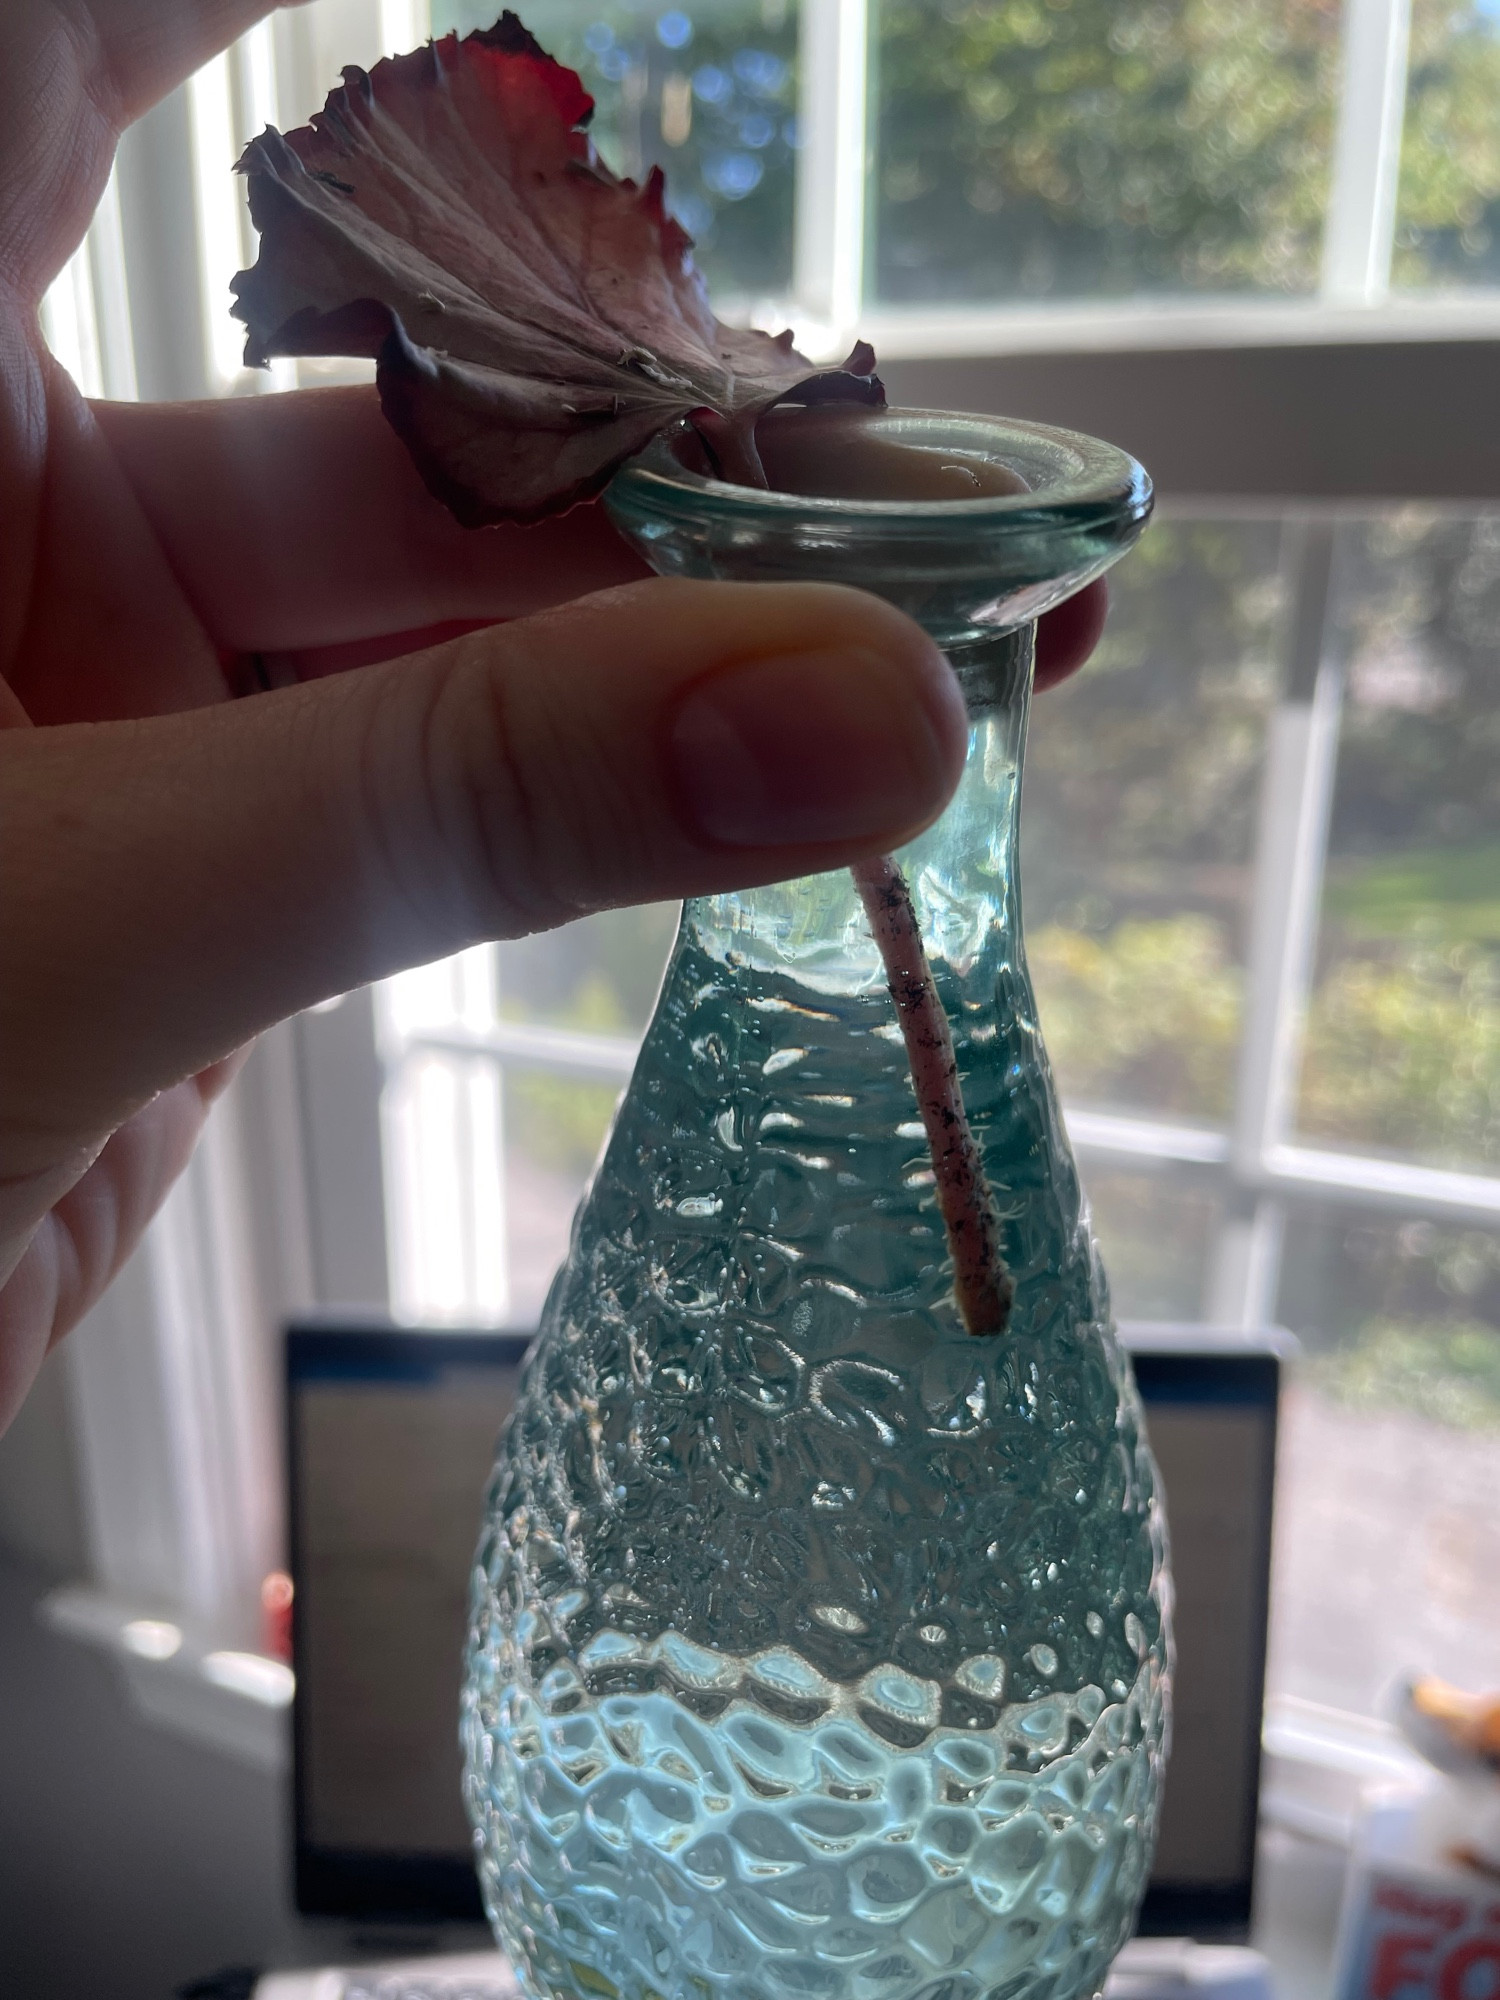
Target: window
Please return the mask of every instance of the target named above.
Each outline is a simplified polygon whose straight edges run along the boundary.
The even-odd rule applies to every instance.
[[[1284,1322],[1305,1348],[1286,1405],[1275,1688],[1328,1706],[1370,1712],[1400,1669],[1424,1663],[1476,1684],[1500,1671],[1500,1601],[1485,1586],[1500,1548],[1500,1225],[1500,911],[1494,743],[1500,732],[1500,515],[1402,509],[1335,522],[1222,511],[1167,514],[1117,575],[1112,622],[1095,660],[1072,685],[1035,705],[1021,843],[1029,946],[1040,1006],[1121,1316],[1230,1325]],[[511,1311],[529,1320],[558,1257],[665,956],[671,911],[643,925],[608,916],[495,952],[500,1002],[483,1034],[503,1077]]]
[[[1206,292],[1315,292],[1332,160],[1339,35],[1339,8],[1314,0],[1264,0],[1161,6],[1150,0],[1056,7],[928,6],[921,0],[880,0],[875,15],[874,291],[882,301],[986,301]]]
[[[283,1759],[282,1712],[291,1690],[262,1606],[261,1582],[282,1560],[275,1331],[285,1314],[324,1303],[385,1304],[386,1258],[378,1163],[378,1076],[367,1001],[357,998],[272,1032],[215,1113],[198,1154],[124,1272],[65,1349],[93,1577],[86,1588],[61,1592],[50,1607],[59,1625],[118,1653],[147,1712],[259,1764]],[[41,318],[48,342],[87,394],[123,398],[265,393],[327,376],[317,365],[252,374],[240,365],[241,332],[228,316],[228,281],[252,247],[242,187],[229,171],[245,141],[268,120],[295,124],[319,105],[342,63],[413,44],[427,29],[421,0],[324,0],[261,23],[129,131],[89,236],[47,293]]]
[[[1120,582],[1116,614],[1097,661],[1061,698],[1040,703],[1027,779],[1032,853],[1030,932],[1042,1008],[1124,1314],[1287,1323],[1306,1350],[1286,1408],[1274,1687],[1342,1709],[1372,1710],[1398,1671],[1428,1662],[1477,1685],[1500,1668],[1500,1605],[1485,1584],[1500,1532],[1494,1476],[1500,1465],[1500,1177],[1495,1176],[1495,796],[1487,745],[1500,724],[1500,618],[1491,594],[1498,515],[1401,509],[1329,523],[1195,516],[1159,527]]]
[[[576,0],[543,0],[523,13],[527,24],[551,53],[578,70],[599,104],[593,130],[601,151],[617,171],[640,178],[653,163],[667,167],[670,206],[697,243],[700,261],[715,291],[739,295],[742,300],[786,298],[792,278],[798,127],[799,18],[795,0],[717,0],[684,9],[641,0],[606,0],[581,7]],[[474,0],[434,6],[434,29],[486,26],[494,13]]]
[[[1287,299],[1334,308],[1484,291],[1500,281],[1500,23],[1487,0],[945,0],[715,0],[680,7],[655,0],[533,0],[526,17],[546,46],[579,70],[598,103],[595,131],[606,156],[624,173],[664,165],[674,210],[694,236],[717,299],[738,297],[742,311],[794,301],[800,328],[822,321],[835,345],[855,320],[906,307],[1010,311],[1051,303],[1233,301],[1240,309]],[[484,0],[434,0],[433,29],[466,31],[490,20]]]
[[[1159,474],[1162,518],[1116,579],[1112,622],[1095,662],[1034,713],[1023,834],[1029,941],[1047,1033],[1123,1316],[1292,1326],[1306,1350],[1287,1404],[1273,1684],[1285,1693],[1368,1713],[1400,1665],[1425,1665],[1475,1683],[1500,1677],[1500,1478],[1500,464],[1486,423],[1500,345],[1500,23],[1486,0],[825,0],[531,0],[527,21],[596,93],[600,146],[626,171],[661,163],[720,303],[738,316],[790,321],[819,357],[868,332],[898,401],[1010,409],[1118,436]],[[300,1193],[252,1236],[267,1305],[387,1297],[414,1320],[533,1319],[646,1020],[674,921],[666,909],[606,917],[407,975],[273,1037],[241,1115],[244,1159],[297,1157]],[[87,388],[123,394],[251,393],[324,376],[324,363],[254,378],[240,369],[222,289],[249,246],[226,161],[261,117],[303,118],[339,68],[420,33],[411,6],[325,0],[256,29],[130,143],[90,241],[48,299],[50,338]],[[176,203],[194,260],[186,282],[146,220]],[[152,160],[161,132],[196,163],[185,196]],[[433,0],[436,31],[492,18],[475,0]]]
[[[1408,76],[1397,199],[1392,278],[1402,292],[1437,287],[1486,287],[1500,282],[1500,20],[1487,0],[1413,0],[1407,61]]]

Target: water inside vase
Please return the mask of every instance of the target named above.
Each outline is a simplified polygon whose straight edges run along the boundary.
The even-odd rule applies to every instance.
[[[900,1030],[855,890],[844,873],[689,905],[658,1010],[554,1292],[496,1478],[478,1572],[467,1713],[468,1794],[498,1933],[539,1993],[645,2000],[964,2000],[1093,1992],[1129,1925],[1149,1864],[1162,1747],[1165,1649],[1161,1529],[1151,1470],[1037,1032],[1019,941],[1012,866],[1020,726],[1011,713],[981,721],[956,805],[902,857],[953,1036],[967,1105],[1001,1205],[1017,1306],[1002,1338],[964,1333]]]

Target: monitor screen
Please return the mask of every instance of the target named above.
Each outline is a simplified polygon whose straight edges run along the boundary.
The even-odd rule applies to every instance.
[[[460,1795],[457,1717],[470,1568],[496,1436],[513,1402],[524,1335],[294,1328],[287,1339],[294,1606],[298,1906],[309,1913],[461,1920],[481,1915]],[[1205,1350],[1177,1331],[1132,1342],[1151,1436],[1168,1494],[1177,1603],[1174,1738],[1157,1859],[1140,1928],[1205,1936],[1232,1934],[1248,1923],[1254,1855],[1278,1365],[1274,1354],[1245,1341]]]
[[[498,1433],[511,1407],[526,1335],[294,1329],[288,1342],[294,1657],[297,1689],[294,1714],[298,1905],[309,1913],[477,1920],[481,1914],[460,1790],[457,1720],[471,1561]]]
[[[1150,1348],[1142,1338],[1132,1357],[1166,1494],[1175,1596],[1175,1641],[1172,1740],[1157,1851],[1139,1929],[1148,1934],[1186,1934],[1204,1938],[1242,1934],[1249,1925],[1256,1840],[1279,1364],[1275,1354],[1240,1343],[1218,1351],[1186,1348],[1177,1334]]]

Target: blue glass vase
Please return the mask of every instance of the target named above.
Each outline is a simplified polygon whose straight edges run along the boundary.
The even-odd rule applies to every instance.
[[[897,1015],[860,897],[846,872],[688,903],[655,1015],[549,1299],[495,1473],[477,1562],[464,1718],[466,1789],[487,1905],[499,1940],[532,1994],[613,2000],[1058,2000],[1095,1992],[1131,1926],[1149,1868],[1164,1760],[1170,1649],[1164,1527],[1152,1464],[1035,1018],[1020,932],[1015,835],[1035,616],[1123,553],[1146,519],[1150,488],[1133,462],[1095,441],[999,420],[898,412],[874,420],[896,444],[989,456],[1019,474],[1025,493],[952,502],[846,501],[750,491],[686,471],[671,440],[653,446],[610,489],[615,518],[668,574],[832,579],[870,587],[910,610],[949,649],[973,719],[966,773],[942,819],[900,854],[995,1203],[1015,1296],[1005,1331],[979,1339],[965,1331]]]

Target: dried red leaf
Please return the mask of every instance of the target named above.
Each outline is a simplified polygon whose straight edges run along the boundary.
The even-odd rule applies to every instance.
[[[665,210],[659,169],[639,188],[603,166],[583,129],[594,107],[579,78],[545,53],[511,12],[489,30],[443,39],[365,71],[351,67],[310,125],[285,136],[269,128],[240,160],[261,242],[257,265],[234,280],[235,312],[247,324],[246,362],[261,366],[275,355],[340,354],[374,358],[383,408],[434,492],[467,524],[551,514],[601,489],[617,466],[670,422],[694,414],[730,476],[754,476],[754,419],[776,401],[836,398],[883,403],[872,351],[861,342],[841,371],[819,372],[782,336],[726,328],[713,314],[685,232]]]

